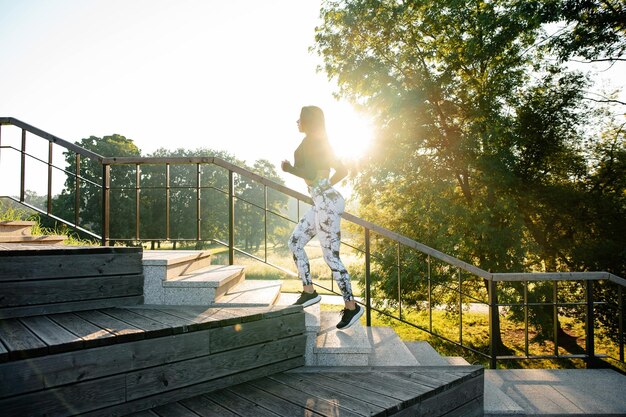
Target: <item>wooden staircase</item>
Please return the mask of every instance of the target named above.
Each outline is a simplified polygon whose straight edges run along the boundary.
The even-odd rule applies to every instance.
[[[107,416],[122,415],[163,405],[304,365],[304,315],[301,307],[265,305],[240,308],[226,305],[225,299],[237,301],[235,286],[224,289],[215,286],[215,292],[222,295],[220,304],[208,300],[201,306],[143,305],[144,274],[141,248],[116,248],[100,247],[82,248],[44,245],[35,249],[18,245],[0,251],[0,408],[2,416],[73,415]],[[178,272],[199,271],[207,267],[167,261]],[[218,280],[228,287],[231,282],[244,283],[234,278]]]

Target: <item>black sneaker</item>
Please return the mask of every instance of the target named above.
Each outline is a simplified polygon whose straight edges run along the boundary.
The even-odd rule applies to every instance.
[[[343,309],[341,313],[342,315],[342,320],[335,326],[339,329],[344,329],[348,328],[358,321],[364,312],[363,308],[356,304],[355,310]]]
[[[319,296],[315,290],[311,293],[308,293],[303,291],[298,299],[293,305],[301,305],[304,307],[303,308],[317,303],[321,301],[321,296]]]

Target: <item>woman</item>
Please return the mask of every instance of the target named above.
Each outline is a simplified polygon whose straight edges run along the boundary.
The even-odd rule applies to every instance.
[[[363,309],[355,303],[351,288],[350,277],[339,256],[340,242],[340,222],[345,203],[344,198],[332,187],[347,175],[347,170],[340,160],[336,158],[327,138],[324,115],[320,108],[313,106],[302,107],[298,122],[299,132],[305,133],[305,137],[294,153],[294,165],[286,160],[281,163],[282,170],[304,179],[313,200],[313,206],[298,223],[289,240],[289,247],[293,254],[299,276],[303,282],[303,291],[295,304],[305,307],[318,303],[321,298],[314,289],[311,279],[309,261],[304,247],[314,236],[318,236],[325,261],[328,265],[342,293],[345,305],[341,320],[336,327],[340,329],[348,328],[357,321],[363,313]],[[335,172],[329,180],[331,169]]]

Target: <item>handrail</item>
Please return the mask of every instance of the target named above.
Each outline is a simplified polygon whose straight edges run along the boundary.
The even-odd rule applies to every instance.
[[[13,125],[21,128],[53,143],[57,144],[83,156],[94,159],[100,162],[104,159],[103,156],[83,148],[77,145],[67,141],[17,119],[10,117],[0,117],[0,125]]]
[[[600,271],[595,271],[593,272],[560,272],[528,273],[493,273],[492,277],[494,281],[507,282],[514,282],[527,281],[531,282],[548,281],[564,281],[579,280],[584,281],[607,280],[624,287],[626,287],[626,279],[608,272]]]
[[[102,162],[104,165],[157,164],[187,164],[212,163],[252,179],[260,183],[290,196],[311,204],[312,201],[310,197],[263,177],[248,170],[230,163],[218,157],[154,157],[150,158],[134,157],[116,157],[112,158],[104,158]],[[342,217],[346,220],[398,242],[445,262],[488,280],[492,280],[492,274],[466,262],[425,245],[407,237],[348,213],[344,213]]]

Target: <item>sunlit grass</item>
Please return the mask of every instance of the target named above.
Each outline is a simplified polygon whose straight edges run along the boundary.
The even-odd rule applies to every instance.
[[[443,356],[461,356],[471,364],[489,366],[489,361],[484,356],[458,346],[418,328],[373,311],[372,316],[372,326],[391,326],[403,341],[426,341]],[[463,343],[477,351],[489,353],[489,328],[488,315],[484,313],[463,312]],[[583,359],[519,359],[521,360],[498,361],[498,368],[584,368],[586,365]],[[501,316],[501,333],[506,345],[511,351],[511,356],[525,356],[525,332],[522,324]],[[440,335],[457,342],[459,337],[458,317],[441,310],[432,310],[432,328]],[[560,319],[563,328],[576,342],[579,347],[584,348],[584,322],[572,318],[566,317]],[[531,355],[550,355],[554,353],[554,344],[552,340],[542,341],[535,340],[538,333],[534,328],[529,328],[529,350]],[[596,334],[595,347],[597,353],[605,353],[612,357],[619,357],[619,347],[604,335]],[[428,311],[406,311],[402,314],[404,320],[426,329],[430,328]],[[324,311],[339,311],[343,306],[329,305],[322,305]],[[578,352],[570,352],[560,346],[560,354],[565,355]],[[608,361],[625,371],[624,366],[614,361]],[[365,315],[360,320],[365,326]]]

